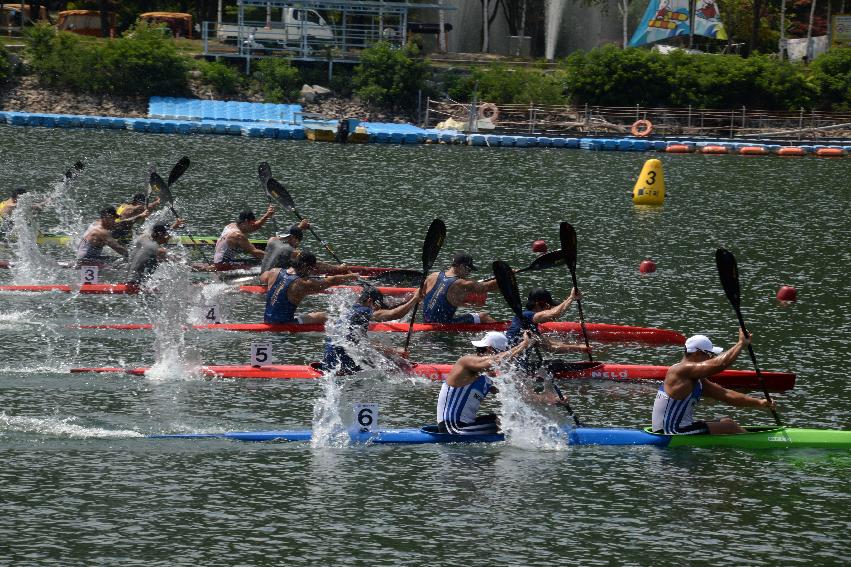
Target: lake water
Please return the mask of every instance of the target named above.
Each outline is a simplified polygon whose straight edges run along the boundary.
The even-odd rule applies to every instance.
[[[271,341],[278,361],[297,364],[319,359],[323,337],[317,334],[261,336],[242,333],[180,332],[193,291],[159,297],[0,294],[0,504],[0,564],[31,565],[368,565],[516,565],[849,564],[851,457],[847,452],[549,446],[524,441],[485,446],[361,446],[146,439],[145,434],[309,428],[323,406],[346,424],[354,403],[379,403],[381,427],[413,427],[433,422],[439,384],[377,373],[327,384],[317,381],[210,380],[186,370],[190,362],[247,364],[251,342]],[[530,242],[541,237],[557,249],[559,221],[570,221],[578,231],[578,276],[587,320],[706,333],[725,348],[736,340],[737,320],[719,284],[713,252],[722,245],[737,254],[742,285],[742,307],[761,369],[797,372],[796,389],[776,396],[780,417],[794,426],[850,429],[851,405],[848,364],[851,331],[851,161],[686,155],[663,156],[668,193],[665,207],[643,210],[632,205],[630,192],[647,154],[548,149],[497,149],[447,146],[343,146],[228,137],[153,135],[108,131],[0,128],[0,194],[20,185],[64,203],[37,216],[43,231],[85,226],[103,204],[116,204],[144,188],[150,164],[164,176],[181,155],[189,155],[193,165],[172,190],[194,234],[215,235],[247,205],[260,213],[268,205],[255,176],[258,161],[267,160],[321,236],[349,263],[419,269],[423,236],[435,216],[445,220],[449,233],[437,265],[446,265],[454,250],[469,249],[483,268],[500,258],[519,268],[534,259]],[[647,426],[657,385],[576,380],[562,385],[576,411],[589,426]],[[599,344],[595,358],[614,362],[672,364],[682,356],[678,346]],[[449,363],[468,352],[471,335],[414,335],[411,359]],[[0,282],[77,282],[79,275],[37,255],[27,270],[3,270]],[[262,297],[222,293],[216,297],[230,323],[262,320]],[[521,292],[545,284],[558,299],[570,291],[566,269],[519,275]],[[74,366],[147,366],[159,361],[155,378],[67,373]],[[770,424],[770,414],[703,402],[697,411],[705,419],[728,414],[748,424]],[[74,330],[72,323],[147,322],[153,317],[162,327],[159,333]],[[56,183],[78,158],[86,160],[85,172],[67,189]],[[782,307],[773,296],[783,283],[797,287],[799,302]],[[502,319],[510,313],[498,294],[491,294],[486,309]],[[649,256],[659,264],[656,274],[640,275],[637,265]],[[545,419],[565,423],[570,419],[556,408],[544,408]],[[0,259],[33,252],[0,244]],[[70,259],[70,250],[44,248],[49,258]],[[304,309],[323,309],[328,297],[309,298]],[[187,276],[176,274],[174,287],[191,290]],[[405,334],[378,337],[400,347]],[[325,257],[308,235],[304,245]],[[279,210],[279,227],[293,221]],[[734,368],[752,367],[745,355]]]

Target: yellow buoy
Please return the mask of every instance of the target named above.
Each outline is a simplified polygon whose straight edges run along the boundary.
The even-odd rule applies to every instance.
[[[636,205],[663,205],[665,196],[665,188],[664,175],[661,161],[657,159],[650,159],[645,162],[640,175],[633,189],[633,200]]]

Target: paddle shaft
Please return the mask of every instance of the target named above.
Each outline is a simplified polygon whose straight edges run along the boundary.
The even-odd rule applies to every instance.
[[[772,405],[772,400],[757,362],[755,354],[751,344],[747,345],[749,355],[753,363],[758,381],[766,399]],[[744,320],[741,311],[740,306],[735,303],[732,304],[737,317],[740,327],[746,338],[750,336],[746,328]],[[782,426],[782,422],[776,410],[776,409],[771,408],[771,412],[777,424]]]
[[[581,300],[578,296],[575,299],[580,319],[580,324],[585,344],[588,349],[587,352],[589,362],[593,362],[593,357],[590,348],[588,337]],[[571,275],[572,283],[577,295],[579,295],[579,291],[577,281],[575,266],[569,265],[569,270]]]
[[[344,262],[336,255],[331,247],[324,241],[319,237],[317,233],[313,229],[311,225],[307,228],[314,237],[324,248],[338,263],[343,264]],[[290,208],[289,206],[290,210],[299,221],[303,221],[305,217],[303,217],[294,206]]]

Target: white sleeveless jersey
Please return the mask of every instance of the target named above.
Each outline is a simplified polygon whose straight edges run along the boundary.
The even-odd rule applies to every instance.
[[[239,232],[239,228],[234,223],[226,226],[223,230],[219,238],[216,243],[213,261],[215,263],[232,263],[236,258],[239,249],[230,248],[227,243],[227,237],[235,232]]]
[[[476,381],[466,386],[458,388],[449,386],[444,382],[440,391],[437,408],[437,423],[445,422],[447,427],[451,431],[456,428],[460,428],[465,424],[473,424],[476,420],[476,415],[482,401],[488,393],[492,386],[492,382],[488,376],[481,374]]]

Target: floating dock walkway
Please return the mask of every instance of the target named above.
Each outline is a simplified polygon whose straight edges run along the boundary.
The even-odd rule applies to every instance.
[[[338,120],[313,120],[305,116],[301,105],[254,103],[159,97],[152,97],[149,102],[149,118],[126,118],[80,115],[31,113],[0,111],[0,124],[62,128],[121,129],[147,133],[229,135],[288,140],[306,140],[311,130],[336,131]],[[522,148],[537,147],[582,149],[594,151],[610,151],[718,154],[839,157],[847,156],[851,151],[851,145],[827,145],[803,144],[795,146],[736,140],[664,140],[629,137],[611,138],[583,138],[466,133],[453,130],[424,129],[408,124],[362,122],[351,120],[350,131],[365,134],[362,141],[370,143],[401,144],[460,144],[473,146]]]

